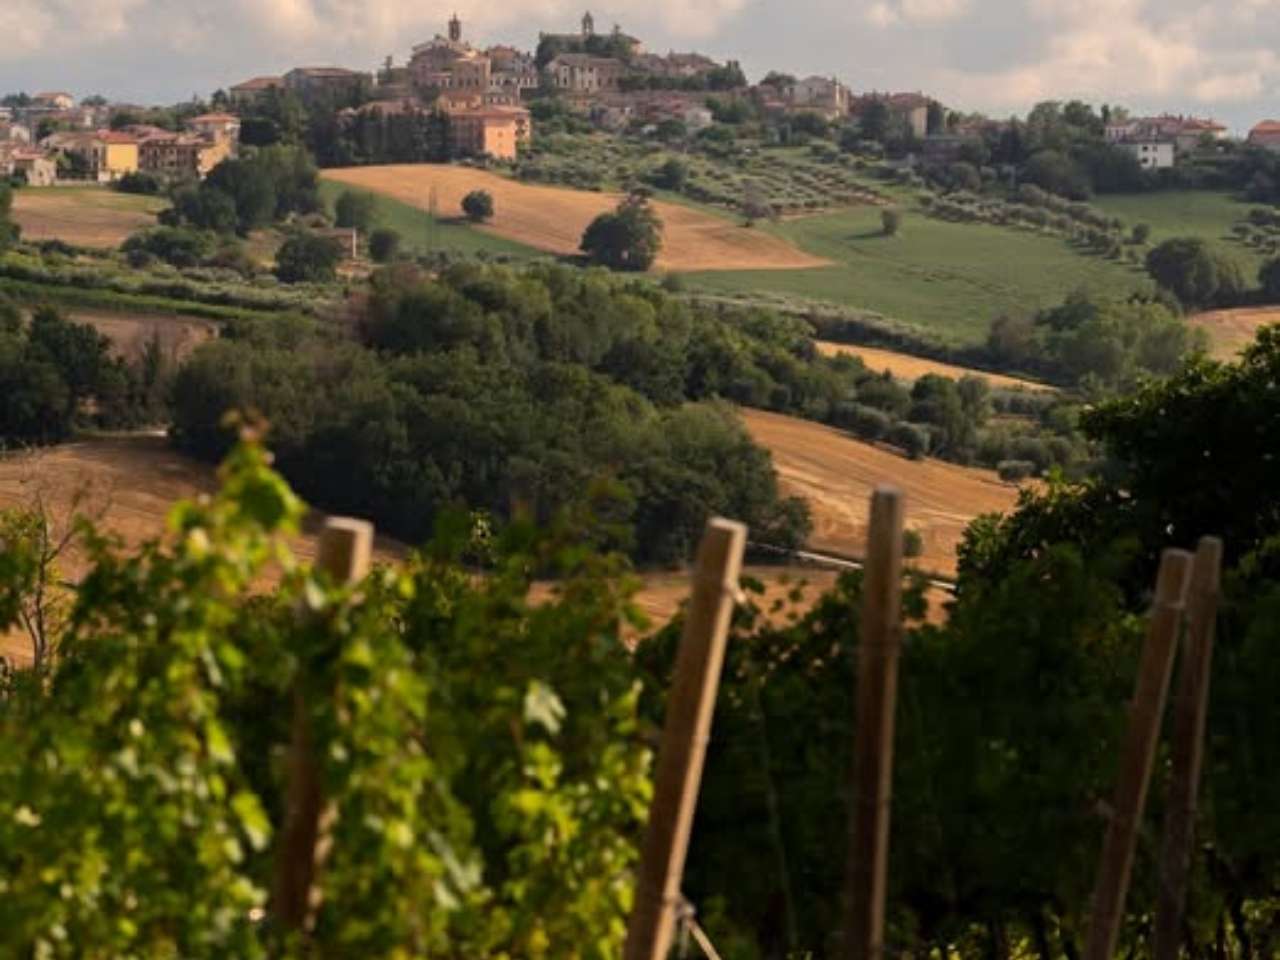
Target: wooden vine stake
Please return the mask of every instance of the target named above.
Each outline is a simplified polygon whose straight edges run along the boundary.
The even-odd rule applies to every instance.
[[[299,687],[295,685],[293,697],[294,707],[288,763],[288,793],[284,827],[278,848],[272,897],[273,912],[279,923],[289,930],[306,930],[315,900],[312,892],[318,861],[317,849],[321,839],[324,802],[320,783],[319,766],[314,749],[309,710]],[[366,576],[370,566],[373,535],[373,526],[363,520],[331,518],[326,523],[319,545],[316,568],[326,573],[334,584],[354,584]]]
[[[729,626],[737,595],[747,531],[744,525],[718,518],[710,520],[699,549],[692,580],[692,595],[677,656],[658,757],[654,791],[633,908],[624,949],[624,960],[667,960],[672,943],[684,867],[724,657]]]
[[[1169,549],[1163,552],[1158,575],[1154,605],[1144,646],[1121,757],[1112,815],[1105,838],[1091,913],[1085,960],[1112,960],[1128,890],[1139,825],[1146,798],[1167,695],[1192,560],[1189,552]]]
[[[901,599],[904,498],[899,490],[881,486],[872,497],[863,588],[858,665],[852,811],[846,877],[845,953],[852,960],[878,960],[883,956],[893,752],[901,631]]]
[[[1153,960],[1178,960],[1203,757],[1215,626],[1219,600],[1223,545],[1220,539],[1208,537],[1201,539],[1194,560],[1188,600],[1187,641],[1179,673],[1178,690],[1174,704],[1174,726],[1172,752],[1172,776],[1169,784],[1161,856]]]

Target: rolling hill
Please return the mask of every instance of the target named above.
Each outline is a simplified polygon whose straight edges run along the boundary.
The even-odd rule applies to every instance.
[[[324,170],[323,179],[390,197],[425,211],[434,208],[444,215],[459,214],[462,197],[474,190],[486,190],[494,197],[495,215],[480,231],[557,256],[576,256],[582,235],[593,218],[616,207],[622,195],[521,183],[486,171],[460,166],[420,164]],[[654,268],[661,271],[784,271],[809,269],[825,265],[827,260],[801,251],[786,239],[743,227],[737,221],[679,204],[657,201],[654,206],[664,225],[664,247]]]

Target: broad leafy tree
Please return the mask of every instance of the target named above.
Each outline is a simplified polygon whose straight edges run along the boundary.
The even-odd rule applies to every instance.
[[[1195,237],[1183,237],[1168,240],[1151,250],[1146,259],[1146,267],[1153,280],[1172,293],[1187,307],[1200,308],[1216,305],[1229,305],[1237,300],[1245,287],[1239,265],[1210,247],[1203,239]]]
[[[614,212],[601,214],[589,225],[582,238],[581,249],[592,262],[617,270],[632,271],[645,271],[652,265],[662,246],[662,223],[653,208],[642,195],[633,195],[622,202]]]
[[[475,190],[470,192],[462,199],[461,206],[464,214],[472,223],[482,223],[492,219],[495,209],[492,194],[484,190]]]
[[[298,283],[302,282],[319,283],[335,280],[337,266],[342,257],[341,243],[337,239],[307,231],[295,231],[284,241],[276,255],[276,277],[285,283]]]

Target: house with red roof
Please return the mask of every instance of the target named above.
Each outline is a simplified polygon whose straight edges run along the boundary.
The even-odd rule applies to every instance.
[[[1250,131],[1247,141],[1250,145],[1263,147],[1274,152],[1280,152],[1280,121],[1270,120],[1264,120],[1255,125]]]
[[[1105,139],[1110,143],[1121,145],[1136,143],[1171,143],[1177,153],[1192,152],[1207,141],[1220,141],[1228,138],[1228,130],[1226,126],[1210,118],[1191,117],[1180,115],[1163,114],[1158,116],[1129,118],[1109,122],[1104,129]]]

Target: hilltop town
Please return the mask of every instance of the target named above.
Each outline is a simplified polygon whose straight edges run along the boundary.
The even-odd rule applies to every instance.
[[[1008,133],[1011,121],[969,113],[919,92],[854,91],[835,76],[795,77],[774,72],[751,84],[736,60],[721,62],[697,52],[656,53],[618,26],[599,32],[589,11],[573,33],[540,33],[534,50],[503,44],[479,48],[467,41],[462,20],[453,15],[442,33],[413,46],[402,63],[389,55],[379,70],[367,72],[340,66],[299,66],[280,75],[253,77],[213,93],[208,106],[170,109],[159,123],[148,120],[149,108],[92,97],[79,101],[64,91],[9,95],[0,107],[0,173],[36,187],[71,181],[112,182],[140,172],[170,179],[203,177],[237,150],[247,120],[246,143],[267,143],[292,109],[332,115],[333,134],[370,139],[369,131],[410,121],[433,143],[420,159],[478,158],[512,162],[532,143],[539,120],[560,112],[603,132],[651,134],[674,127],[694,136],[727,117],[753,115],[778,123],[849,125],[854,137],[885,143],[894,156],[934,167],[970,158]],[[1143,170],[1172,170],[1180,157],[1228,139],[1228,128],[1212,119],[1177,115],[1140,117],[1118,110],[1104,114],[1105,142],[1133,155]],[[1248,133],[1246,143],[1280,152],[1280,122],[1264,119]]]

